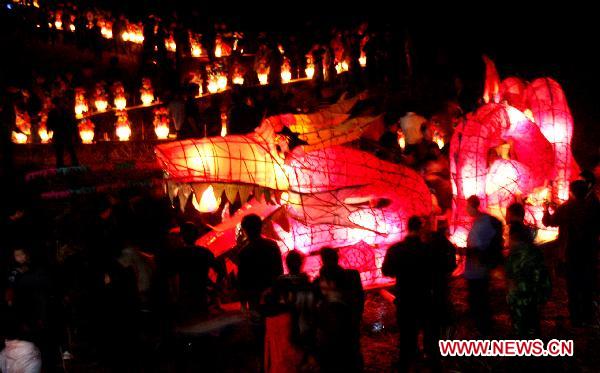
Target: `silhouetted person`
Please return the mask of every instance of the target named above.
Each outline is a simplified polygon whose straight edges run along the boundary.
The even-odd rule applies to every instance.
[[[400,333],[399,348],[400,352],[399,367],[400,371],[407,371],[419,355],[418,344],[418,337],[420,330],[424,331],[424,346],[427,352],[434,354],[437,347],[437,334],[434,330],[433,319],[433,303],[432,299],[433,285],[432,251],[430,246],[421,240],[422,219],[414,216],[408,220],[408,233],[404,240],[390,247],[386,253],[381,272],[386,276],[396,278],[396,284],[394,290],[398,325]]]
[[[478,331],[484,336],[489,334],[491,325],[491,319],[489,299],[489,271],[492,266],[491,262],[494,256],[498,254],[498,246],[503,244],[496,242],[502,239],[502,230],[501,223],[495,218],[479,209],[480,205],[480,201],[478,197],[472,196],[467,199],[467,212],[474,220],[470,231],[467,238],[466,257],[465,268],[463,276],[467,281],[469,294],[468,299],[471,314],[475,321]]]
[[[318,275],[322,276],[324,272],[330,271],[335,272],[340,272],[342,275],[342,282],[339,284],[345,300],[352,308],[353,316],[353,320],[356,332],[358,333],[358,329],[362,320],[362,316],[364,311],[364,301],[365,297],[359,272],[354,269],[345,269],[339,265],[339,255],[333,248],[325,247],[321,249],[320,254],[322,262],[322,266]]]
[[[306,273],[302,271],[304,260],[304,256],[300,251],[292,250],[286,255],[286,265],[288,269],[288,274],[281,275],[278,279],[275,288],[279,300],[285,304],[292,315],[292,331],[291,336],[294,343],[305,348],[311,348],[313,343],[314,333],[314,316],[315,296],[312,285]]]
[[[555,210],[552,215],[548,210],[548,205],[546,205],[542,221],[545,226],[559,226],[559,240],[564,248],[566,266],[567,288],[569,299],[569,309],[571,321],[574,326],[580,326],[591,321],[593,306],[592,300],[596,281],[596,267],[598,248],[598,238],[600,234],[600,207],[597,200],[587,198],[588,186],[584,180],[575,180],[570,185],[570,195],[569,200]]]
[[[343,271],[328,268],[322,271],[317,282],[322,298],[317,310],[317,351],[321,372],[360,372],[361,368],[360,346],[356,344],[356,337],[353,307],[348,301],[344,291],[346,279]]]
[[[532,337],[539,336],[540,328],[540,316],[539,306],[545,302],[550,294],[551,287],[549,274],[545,266],[542,252],[533,243],[530,231],[525,225],[519,222],[514,222],[510,224],[509,241],[509,247],[510,251],[506,266],[506,276],[510,280],[507,300],[510,307],[514,330],[519,337]]]
[[[506,221],[507,225],[518,224],[522,225],[529,233],[530,237],[533,242],[536,236],[536,228],[525,224],[525,210],[523,204],[516,202],[509,204],[506,210]]]
[[[29,251],[23,248],[18,247],[13,250],[15,264],[9,275],[9,288],[7,294],[7,302],[17,319],[18,324],[26,326],[28,336],[40,349],[44,363],[45,370],[54,371],[58,349],[56,337],[55,322],[56,300],[51,279],[46,271],[32,260]]]
[[[101,281],[98,295],[97,312],[98,318],[97,322],[98,340],[100,351],[100,356],[109,369],[125,371],[131,371],[136,363],[138,342],[137,338],[138,328],[136,313],[138,309],[138,302],[135,275],[131,268],[124,268],[115,261],[110,260],[104,264],[101,277],[97,280]]]
[[[433,300],[434,304],[433,309],[436,310],[433,318],[434,324],[440,328],[448,326],[451,322],[451,306],[449,298],[449,283],[451,275],[456,267],[456,248],[452,242],[448,239],[448,223],[444,219],[438,222],[437,229],[429,235],[427,242],[431,249],[431,261],[433,280]]]
[[[208,303],[208,287],[212,282],[209,277],[209,270],[212,269],[217,273],[219,279],[223,278],[224,274],[224,270],[216,260],[213,253],[205,247],[197,246],[195,243],[199,237],[199,230],[192,222],[186,222],[181,227],[181,235],[185,246],[177,250],[175,257],[175,270],[178,276],[179,288],[179,299],[186,311],[206,311]]]
[[[64,167],[64,153],[66,149],[71,158],[71,164],[75,167],[78,163],[74,143],[77,130],[77,126],[73,106],[68,104],[73,101],[64,98],[54,98],[53,105],[48,114],[47,122],[47,126],[49,130],[53,131],[53,145],[55,149],[56,159],[56,164],[57,168]]]
[[[261,299],[263,292],[274,285],[277,279],[283,272],[283,267],[280,250],[275,241],[261,237],[262,225],[262,221],[260,217],[254,214],[246,215],[242,220],[241,226],[247,240],[246,245],[241,248],[238,257],[238,276],[241,300],[243,305],[248,307],[252,311],[256,311]]]

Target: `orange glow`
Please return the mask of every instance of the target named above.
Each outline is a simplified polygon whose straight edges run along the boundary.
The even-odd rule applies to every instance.
[[[244,81],[244,80],[243,76],[239,75],[235,75],[232,80],[233,84],[242,85],[243,85]]]
[[[305,70],[306,77],[309,79],[312,79],[314,75],[315,69],[314,71],[314,66],[311,64],[307,66]]]
[[[28,137],[28,136],[23,133],[13,131],[12,134],[12,140],[14,143],[21,144],[27,143]]]
[[[151,105],[154,100],[154,97],[152,85],[150,79],[146,78],[142,78],[142,87],[140,90],[141,96],[141,100],[144,106],[148,106]]]
[[[170,35],[169,38],[165,39],[164,44],[165,42],[165,48],[170,52],[176,52],[177,47],[174,39],[172,35]]]
[[[169,110],[165,107],[157,109],[153,111],[155,116],[153,121],[155,134],[156,134],[157,138],[162,140],[168,138],[169,134]]]
[[[104,38],[108,39],[112,39],[113,37],[112,26],[112,22],[105,20],[102,19],[98,21],[98,25],[100,28],[101,34]]]
[[[123,97],[115,97],[114,102],[115,108],[118,110],[124,110],[126,107],[127,103],[126,98],[122,96]]]
[[[42,143],[48,143],[53,136],[53,132],[52,131],[48,131],[46,127],[45,126],[40,128],[39,127],[38,134]]]
[[[362,51],[361,50],[361,54],[359,58],[359,63],[362,68],[366,67],[367,63],[367,59],[366,54]]]
[[[291,71],[287,70],[282,70],[281,74],[281,78],[283,83],[287,83],[290,82],[291,78]]]
[[[116,130],[116,134],[120,142],[121,141],[128,141],[132,133],[130,123],[129,124],[127,113],[124,111],[117,114]]]
[[[291,73],[291,67],[289,59],[285,58],[281,68],[281,79],[283,84],[287,83],[291,81],[292,74]]]
[[[335,68],[337,74],[339,74],[343,72],[347,72],[349,68],[348,64],[346,61],[343,61],[336,63]]]
[[[220,135],[222,136],[220,137],[225,137],[227,134],[227,117],[226,113],[222,113],[221,116],[221,126],[222,124]]]
[[[435,132],[433,137],[433,141],[438,145],[439,149],[441,149],[444,147],[445,143],[443,137],[437,132]]]
[[[88,107],[87,100],[85,96],[85,91],[81,88],[76,88],[75,91],[75,109],[74,107],[75,113],[77,118],[82,118],[84,114],[88,112],[89,108]]]
[[[88,119],[84,119],[78,124],[79,130],[79,134],[83,144],[90,144],[93,142],[94,136],[94,125],[92,121]]]
[[[108,105],[108,102],[104,99],[99,99],[94,102],[97,111],[102,112],[103,112],[107,109]]]
[[[150,92],[146,92],[141,94],[141,100],[144,106],[146,106],[151,105],[154,100],[154,95]]]
[[[217,86],[218,90],[225,90],[227,87],[227,78],[225,75],[221,74],[220,73],[217,77]]]
[[[266,85],[268,82],[268,68],[257,74],[258,76],[259,83],[262,85]]]
[[[400,129],[397,133],[398,142],[400,149],[404,150],[406,146],[405,136],[401,130]]]
[[[200,46],[198,45],[192,45],[191,50],[192,56],[197,58],[202,56],[202,50]]]
[[[203,193],[201,199],[199,203],[196,199],[195,194],[192,194],[192,203],[194,207],[200,212],[204,213],[208,213],[216,211],[219,208],[217,199],[214,194],[214,190],[211,184]]]

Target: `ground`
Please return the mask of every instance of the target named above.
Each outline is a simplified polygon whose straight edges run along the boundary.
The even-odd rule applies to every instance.
[[[250,327],[239,313],[229,311],[214,318],[181,328],[182,333],[175,333],[171,338],[160,340],[150,337],[142,345],[143,353],[141,358],[143,371],[190,372],[257,372],[260,363],[259,344],[253,341]],[[525,358],[521,357],[503,358],[460,357],[443,359],[444,372],[515,372],[528,371],[577,372],[596,372],[600,367],[600,357],[597,353],[600,346],[600,329],[598,324],[587,328],[571,328],[568,319],[567,302],[564,279],[555,278],[552,298],[542,309],[542,340],[547,341],[553,338],[574,340],[574,357]],[[362,351],[364,356],[366,372],[390,372],[398,356],[397,343],[399,335],[395,319],[394,305],[377,289],[368,291],[362,328]],[[477,337],[467,311],[465,281],[461,278],[454,278],[451,282],[451,299],[455,312],[455,322],[448,335],[447,339],[473,339]],[[492,280],[492,306],[494,313],[493,339],[513,339],[509,310],[505,300],[506,292],[503,271],[496,271]],[[69,371],[80,372],[103,372],[96,366],[73,361]],[[420,371],[426,370],[424,362],[419,362],[416,369]]]

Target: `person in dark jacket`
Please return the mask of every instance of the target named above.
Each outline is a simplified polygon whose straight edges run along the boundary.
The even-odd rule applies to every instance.
[[[247,240],[246,244],[240,250],[238,257],[238,276],[241,300],[244,307],[252,311],[257,311],[263,293],[274,285],[277,279],[283,272],[283,265],[279,248],[276,242],[261,236],[262,228],[262,219],[257,215],[251,214],[246,216],[242,219],[241,226]]]
[[[386,253],[382,267],[382,274],[396,279],[396,285],[394,290],[398,325],[400,332],[399,348],[400,352],[399,371],[407,371],[418,356],[418,336],[421,329],[424,333],[424,346],[427,352],[435,356],[437,347],[437,334],[434,330],[433,319],[433,293],[434,283],[433,278],[432,251],[431,247],[421,239],[423,223],[419,217],[413,215],[408,222],[408,234],[404,240],[390,247]]]
[[[208,304],[208,287],[212,282],[208,275],[211,268],[218,274],[217,281],[223,278],[225,274],[223,269],[216,260],[214,255],[211,251],[204,247],[198,246],[195,243],[199,236],[199,230],[192,222],[185,222],[181,228],[181,235],[184,243],[184,247],[178,249],[175,258],[175,271],[178,276],[179,290],[179,297],[180,301],[187,311],[206,311]]]
[[[600,233],[600,205],[596,199],[587,198],[588,186],[584,180],[575,180],[570,185],[570,196],[568,201],[555,209],[554,213],[550,213],[546,203],[542,221],[545,226],[559,227],[559,240],[563,246],[566,265],[567,288],[569,300],[569,310],[571,322],[575,327],[592,322],[593,310],[593,296],[596,280],[596,266],[598,250],[598,240]]]

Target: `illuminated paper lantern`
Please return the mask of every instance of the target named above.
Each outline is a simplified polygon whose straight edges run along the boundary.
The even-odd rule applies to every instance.
[[[94,127],[95,127],[93,123],[90,119],[84,119],[80,121],[78,125],[79,133],[81,139],[83,144],[89,144],[93,143],[94,135]]]
[[[230,55],[232,50],[230,46],[222,39],[221,35],[217,35],[215,39],[215,47],[214,54],[216,58],[218,58],[225,57]]]
[[[19,144],[23,144],[27,143],[28,139],[28,136],[25,134],[21,132],[12,131],[11,138],[13,143]]]
[[[125,109],[127,105],[127,102],[123,85],[119,82],[115,82],[113,85],[114,105],[117,110],[121,111]]]
[[[165,107],[154,110],[154,118],[153,122],[155,133],[158,139],[164,140],[168,138],[169,134],[169,110]]]
[[[154,94],[152,86],[150,79],[146,78],[142,78],[142,88],[140,89],[141,99],[142,102],[144,106],[148,106],[152,104],[154,100]]]
[[[42,144],[44,144],[50,142],[53,136],[53,131],[48,131],[46,124],[47,122],[47,114],[46,112],[42,112],[41,114],[40,112],[40,121],[38,131],[38,135]]]
[[[313,56],[307,55],[307,59],[305,71],[306,76],[308,79],[312,79],[314,75],[315,71],[315,69],[312,57]]]
[[[177,49],[176,43],[172,34],[170,34],[169,37],[164,40],[166,50],[170,52],[175,53]]]
[[[162,144],[156,147],[157,158],[168,176],[169,196],[186,200],[191,196],[194,207],[201,211],[211,210],[218,205],[221,196],[231,202],[239,198],[244,205],[237,213],[224,220],[198,242],[208,247],[218,256],[235,245],[236,227],[244,214],[256,213],[266,218],[263,233],[277,240],[283,254],[294,248],[308,254],[314,253],[324,246],[337,247],[342,263],[360,271],[364,282],[370,284],[387,283],[390,279],[383,278],[380,269],[386,248],[406,235],[406,220],[413,215],[427,215],[431,213],[431,195],[423,179],[416,171],[404,166],[383,161],[370,154],[343,145],[359,138],[363,132],[383,118],[361,117],[349,118],[347,114],[336,114],[337,108],[331,107],[332,111],[324,110],[315,114],[299,115],[288,114],[269,118],[263,122],[256,132],[250,134],[187,140]],[[316,271],[318,263],[308,264],[308,271]],[[338,107],[347,107],[344,102]],[[208,207],[202,206],[205,199]]]
[[[85,96],[85,90],[82,88],[76,88],[75,91],[75,109],[74,107],[75,113],[77,118],[81,118],[87,113],[89,108],[88,107],[87,100]]]
[[[101,18],[100,18],[97,23],[100,28],[101,34],[104,38],[108,39],[112,39],[113,38],[113,34],[112,30],[113,24],[111,21]]]
[[[95,88],[94,103],[95,107],[98,112],[105,112],[108,107],[108,96],[104,87],[104,83],[97,83]]]
[[[483,106],[468,116],[456,129],[450,144],[450,161],[453,195],[453,229],[456,235],[469,230],[470,220],[466,212],[466,199],[472,195],[477,195],[485,208],[502,219],[507,206],[519,198],[526,201],[526,219],[544,232],[536,238],[541,242],[556,237],[556,231],[542,226],[543,203],[548,201],[559,202],[568,199],[568,183],[577,176],[578,170],[571,153],[572,128],[573,122],[564,94],[558,83],[548,78],[537,79],[527,86],[516,77],[504,80],[497,94],[508,103],[501,105],[491,103]],[[486,84],[489,97],[495,96],[495,82]],[[495,76],[488,68],[488,76]],[[515,104],[518,108],[508,104]]]
[[[201,36],[190,31],[188,31],[188,35],[191,51],[192,58],[193,57],[198,58],[205,54],[203,50],[201,40]]]
[[[292,76],[291,71],[291,67],[289,59],[285,58],[281,68],[281,77],[282,83],[289,83],[291,80]]]
[[[556,165],[556,188],[555,192],[560,201],[567,201],[569,193],[568,188],[570,181],[578,176],[579,170],[571,151],[571,145],[573,134],[573,119],[563,91],[557,82],[549,78],[541,78],[533,81],[526,87],[525,99],[538,127],[553,147]]]
[[[259,79],[259,84],[264,85],[268,84],[268,77],[270,69],[269,67],[262,67],[257,71],[258,81]]]
[[[117,120],[115,124],[115,132],[119,141],[128,141],[132,133],[130,123],[128,119],[127,112],[125,111],[120,111],[116,113],[117,117]]]
[[[359,65],[364,68],[367,64],[367,60],[366,53],[363,51],[361,51],[361,54],[358,61],[359,61]]]

